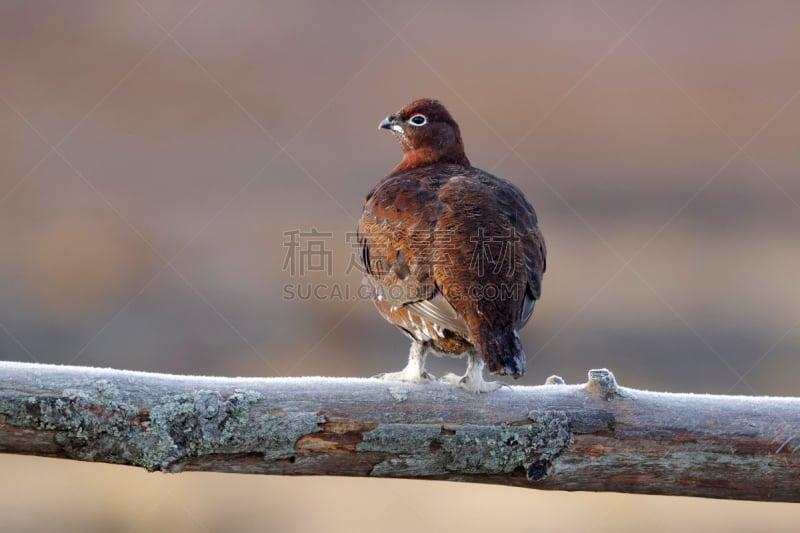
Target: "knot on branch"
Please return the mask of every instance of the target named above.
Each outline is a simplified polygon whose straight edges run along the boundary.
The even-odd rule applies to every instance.
[[[601,396],[605,400],[609,401],[623,396],[622,392],[618,385],[613,373],[607,369],[603,368],[601,369],[593,369],[588,372],[588,381],[586,386],[586,390],[591,393]]]

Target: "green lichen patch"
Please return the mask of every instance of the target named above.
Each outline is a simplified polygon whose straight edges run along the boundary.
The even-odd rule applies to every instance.
[[[294,452],[294,444],[303,435],[320,430],[317,424],[324,420],[314,413],[298,412],[287,412],[281,415],[273,415],[260,411],[254,414],[253,409],[263,398],[255,391],[238,390],[225,399],[217,391],[197,391],[187,394],[174,396],[152,408],[150,414],[152,425],[147,438],[155,440],[153,447],[143,449],[143,454],[136,458],[136,463],[149,469],[180,470],[180,464],[189,457],[208,454],[235,454],[262,451],[266,460],[289,458]]]
[[[430,475],[441,475],[455,472],[465,474],[489,474],[510,473],[520,468],[528,469],[533,465],[537,465],[537,479],[543,479],[552,460],[565,450],[571,441],[568,419],[563,412],[545,412],[529,424],[509,426],[504,424],[494,426],[480,425],[463,425],[447,426],[444,432],[440,426],[416,424],[383,424],[364,435],[364,441],[357,446],[357,451],[376,451],[391,454],[392,458],[373,467],[372,476],[403,476],[422,471]]]
[[[111,462],[126,462],[126,457],[117,443],[123,435],[128,433],[138,414],[137,408],[119,397],[119,392],[114,385],[101,378],[85,389],[65,389],[61,396],[18,394],[0,398],[0,410],[6,417],[8,423],[19,427],[56,431],[55,442],[62,446],[70,457],[90,461],[102,459]]]
[[[5,416],[6,423],[20,427],[56,431],[55,439],[68,456],[76,459],[138,465],[151,470],[178,470],[186,460],[196,455],[263,452],[265,459],[289,458],[294,452],[294,444],[303,435],[317,431],[323,419],[314,413],[288,411],[274,416],[256,408],[263,400],[262,395],[256,391],[238,390],[226,397],[214,390],[202,390],[167,396],[149,406],[138,406],[122,399],[116,387],[104,380],[98,380],[90,387],[66,390],[59,396],[21,394],[16,398],[8,396],[0,398],[0,415]]]

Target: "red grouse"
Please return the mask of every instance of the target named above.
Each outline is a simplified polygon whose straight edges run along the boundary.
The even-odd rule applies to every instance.
[[[430,350],[437,355],[468,356],[468,367],[465,376],[449,374],[442,379],[472,392],[491,392],[504,384],[482,380],[484,362],[491,373],[519,378],[525,372],[525,357],[517,331],[528,322],[540,293],[546,258],[545,244],[533,208],[516,185],[472,166],[466,157],[459,127],[444,106],[436,100],[419,99],[385,118],[378,127],[392,131],[401,145],[404,159],[368,193],[357,231],[365,280],[379,313],[413,339],[408,364],[402,371],[375,376],[383,379],[419,382],[434,380],[424,367],[426,353]]]

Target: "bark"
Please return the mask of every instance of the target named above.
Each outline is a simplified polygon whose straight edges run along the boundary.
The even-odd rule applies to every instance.
[[[452,480],[490,483],[542,489],[627,492],[771,501],[800,502],[800,399],[656,393],[620,387],[606,369],[590,371],[587,384],[565,385],[555,376],[544,386],[510,388],[477,396],[441,383],[418,385],[367,379],[323,378],[229,378],[178,376],[92,368],[0,362],[0,452],[140,466],[152,471],[208,471],[289,475],[334,475]]]

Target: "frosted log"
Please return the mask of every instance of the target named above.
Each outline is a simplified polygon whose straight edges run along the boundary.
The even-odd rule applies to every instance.
[[[169,375],[94,368],[0,362],[0,452],[129,465],[162,472],[207,471],[278,475],[333,475],[470,481],[540,489],[624,492],[770,501],[800,502],[800,399],[659,393],[620,387],[608,369],[591,370],[586,384],[566,385],[556,376],[540,387],[517,386],[478,396],[440,383],[420,385],[351,378],[229,378]]]

